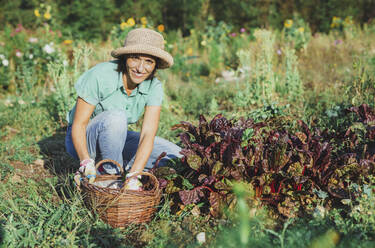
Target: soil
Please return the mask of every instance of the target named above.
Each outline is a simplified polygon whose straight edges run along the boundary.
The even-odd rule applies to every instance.
[[[12,173],[12,177],[7,180],[11,180],[13,182],[21,182],[25,179],[26,179],[30,178],[36,180],[34,181],[39,181],[43,179],[52,177],[54,176],[51,172],[51,170],[46,168],[44,160],[40,159],[36,159],[32,164],[26,164],[22,162],[18,161],[14,161],[10,162],[11,166],[14,168],[14,173]]]

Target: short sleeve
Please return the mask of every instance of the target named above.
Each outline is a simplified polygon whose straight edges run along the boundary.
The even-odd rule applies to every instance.
[[[149,94],[146,104],[146,106],[161,106],[163,98],[164,93],[163,92],[162,83],[158,80],[153,80]]]
[[[100,99],[99,91],[99,84],[98,79],[94,70],[89,70],[84,73],[84,74],[80,76],[75,85],[75,88],[78,96],[84,100],[88,103],[93,105],[95,106],[99,103]]]

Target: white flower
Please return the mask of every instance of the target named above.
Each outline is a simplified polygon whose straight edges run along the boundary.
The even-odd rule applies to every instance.
[[[33,54],[30,54],[29,57],[29,59],[33,59]]]
[[[225,79],[223,80],[230,81],[234,81],[235,79],[235,72],[231,70],[224,70],[223,72],[222,70],[222,74],[221,72],[223,78]]]
[[[2,63],[4,66],[8,66],[9,65],[9,61],[7,59],[3,59],[2,62]]]
[[[9,105],[10,107],[13,106],[12,101],[10,99],[6,99],[4,102],[4,105],[8,107]]]
[[[63,65],[66,66],[68,65],[68,61],[67,60],[63,60]]]
[[[21,100],[18,100],[18,104],[22,105],[25,104],[25,100],[24,102],[21,98]]]
[[[21,57],[22,55],[23,54],[19,51],[17,51],[15,55],[18,57]]]
[[[196,237],[198,243],[201,244],[205,243],[206,241],[206,239],[205,232],[201,232],[197,234]]]
[[[34,43],[38,42],[38,39],[34,37],[30,37],[29,40],[30,43]]]
[[[5,55],[1,54],[0,55],[0,59],[3,60],[5,59]]]
[[[51,43],[50,44],[46,44],[43,48],[44,51],[48,54],[50,54],[54,52],[56,50],[51,46],[54,44],[50,45]]]

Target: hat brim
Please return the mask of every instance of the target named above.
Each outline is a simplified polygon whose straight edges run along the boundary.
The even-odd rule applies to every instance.
[[[138,45],[135,45],[118,48],[112,51],[111,54],[113,57],[118,58],[122,55],[129,54],[145,54],[150,55],[156,57],[160,59],[160,63],[158,65],[158,69],[165,69],[171,67],[173,64],[173,57],[167,52],[159,48],[142,44]]]

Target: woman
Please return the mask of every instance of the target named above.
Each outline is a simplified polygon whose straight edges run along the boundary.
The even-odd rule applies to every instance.
[[[129,31],[123,47],[112,51],[111,55],[119,60],[100,63],[84,73],[78,80],[75,86],[78,96],[75,106],[68,114],[69,124],[66,139],[66,147],[69,154],[80,160],[80,167],[77,173],[85,175],[92,181],[96,174],[95,167],[95,160],[104,159],[111,159],[130,169],[127,178],[147,168],[152,168],[155,161],[163,151],[168,155],[159,162],[164,163],[170,159],[180,157],[180,147],[164,139],[155,136],[157,132],[163,95],[162,83],[154,76],[157,69],[164,69],[173,65],[173,57],[164,50],[164,40],[162,35],[152,30],[144,28],[140,28]],[[127,131],[127,125],[138,121],[144,111],[144,117],[141,132]],[[105,164],[99,172],[113,174],[118,170],[110,164]],[[126,187],[137,190],[140,183],[137,178],[132,177]]]

